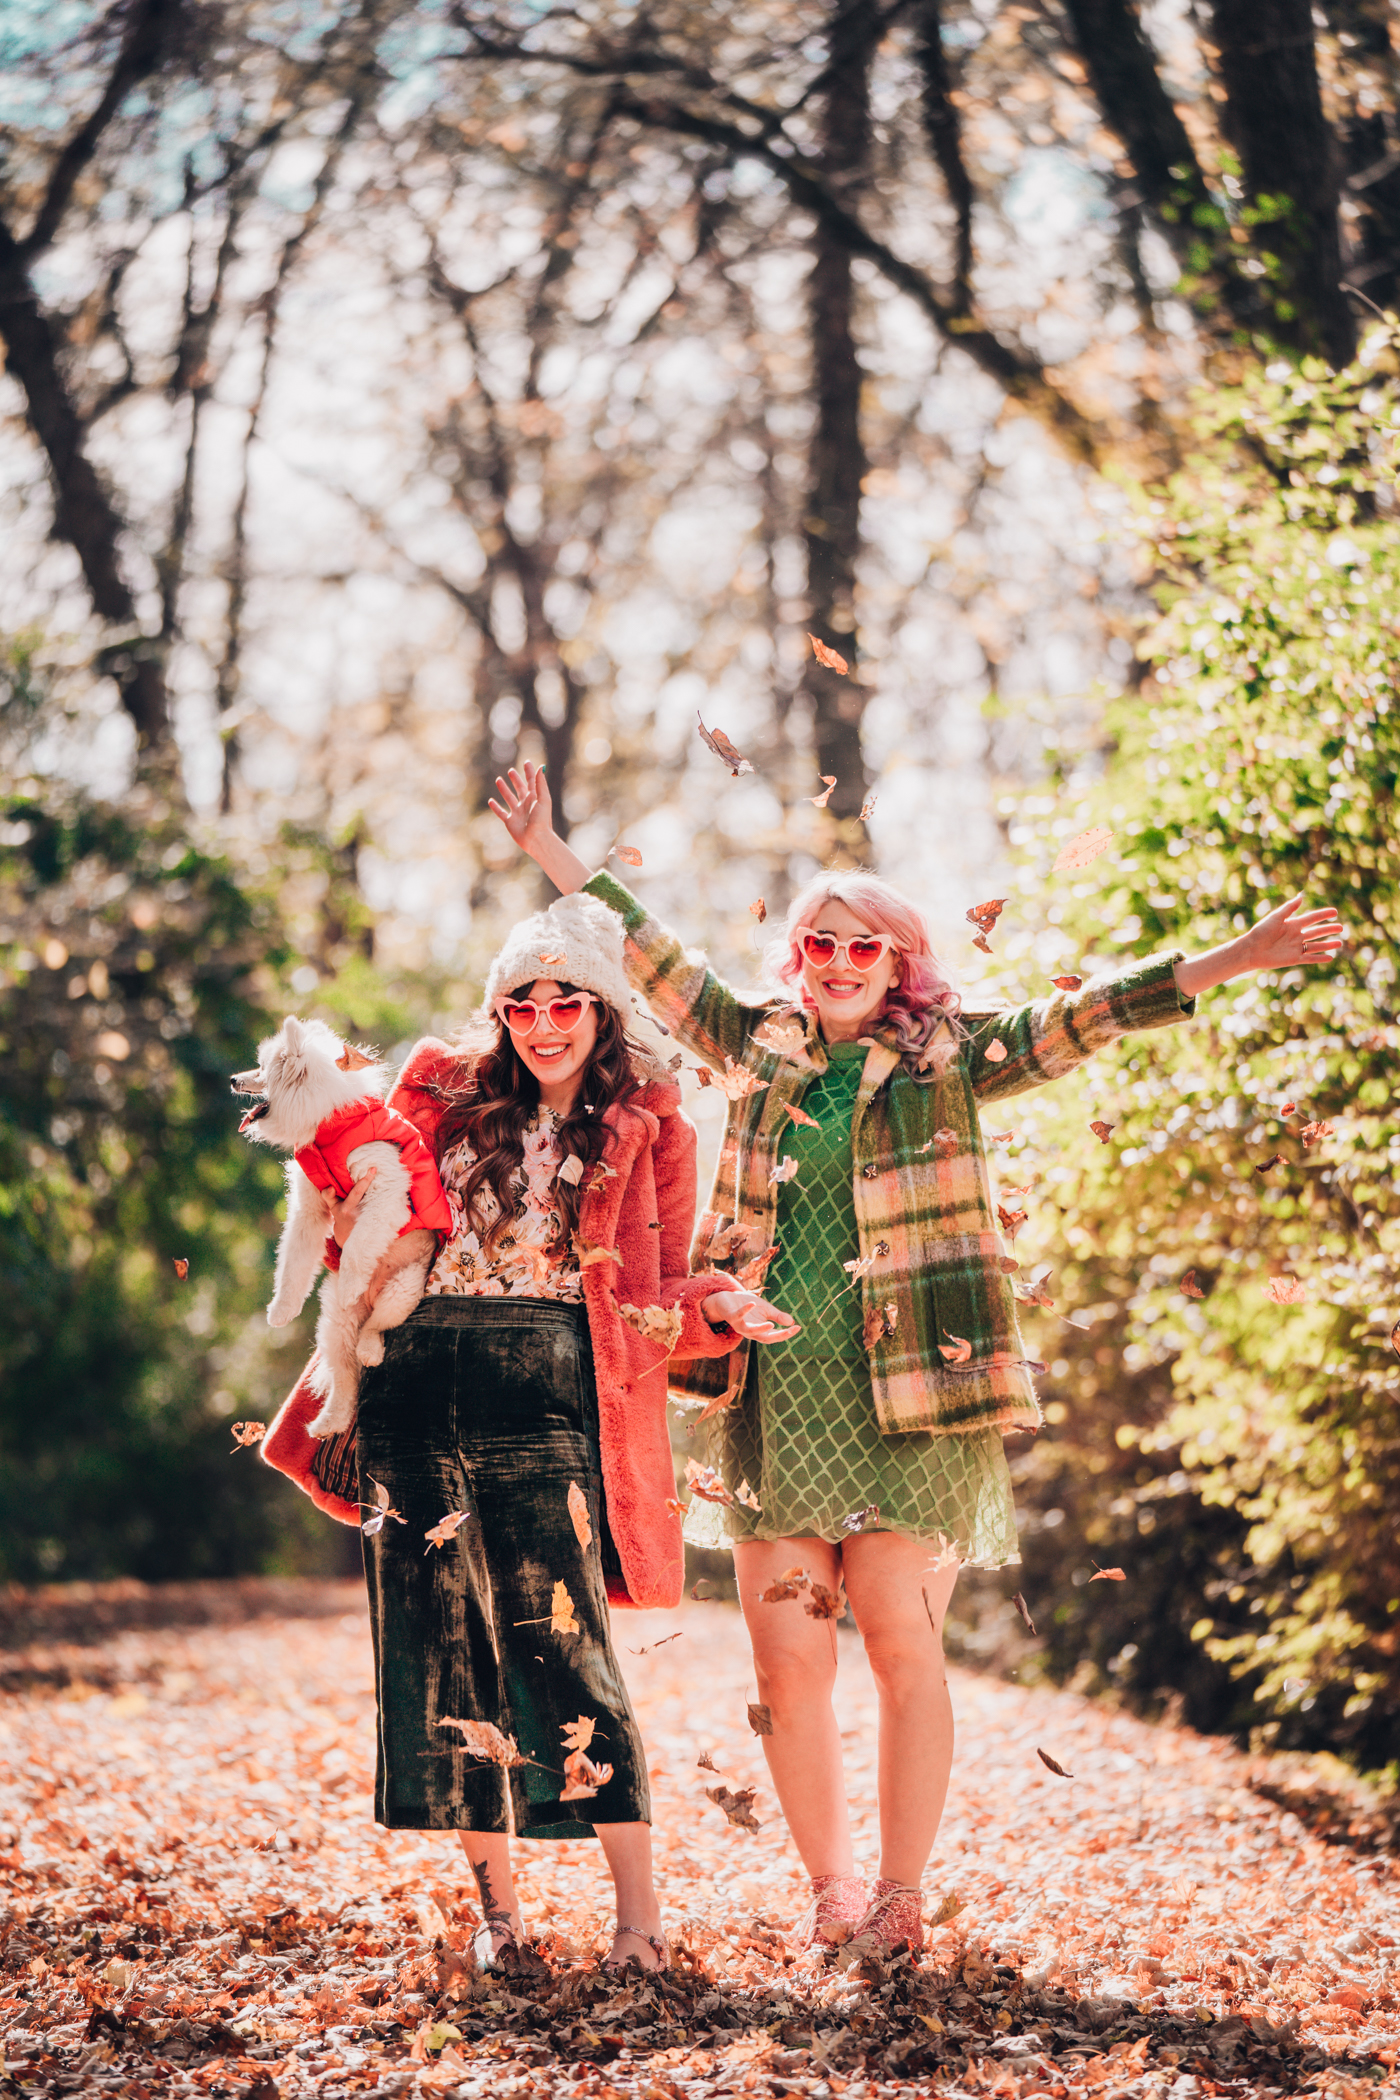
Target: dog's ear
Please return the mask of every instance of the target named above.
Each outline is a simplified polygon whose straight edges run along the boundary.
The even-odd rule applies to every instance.
[[[375,1060],[356,1046],[347,1044],[340,1055],[335,1061],[338,1069],[346,1072],[373,1067]]]
[[[286,1048],[298,1053],[303,1047],[306,1032],[304,1024],[295,1016],[288,1016],[283,1025],[282,1035]]]

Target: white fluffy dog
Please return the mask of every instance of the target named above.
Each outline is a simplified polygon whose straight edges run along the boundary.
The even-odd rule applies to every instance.
[[[316,1334],[319,1359],[311,1382],[326,1402],[308,1429],[319,1438],[349,1430],[355,1418],[359,1365],[380,1363],[384,1352],[382,1332],[402,1324],[422,1296],[440,1232],[450,1230],[450,1216],[433,1156],[414,1125],[383,1104],[386,1075],[380,1063],[342,1042],[324,1022],[290,1019],[259,1047],[258,1067],[232,1077],[234,1092],[259,1097],[239,1126],[250,1138],[294,1153],[287,1165],[288,1209],[278,1250],[269,1324],[280,1328],[298,1316],[324,1259],[328,1220],[321,1190],[344,1196],[369,1166],[377,1170],[341,1253],[340,1266],[325,1275]],[[386,1254],[395,1270],[368,1307],[363,1295]]]

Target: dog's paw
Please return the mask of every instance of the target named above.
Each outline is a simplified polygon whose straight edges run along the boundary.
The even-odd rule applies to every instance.
[[[275,1303],[268,1308],[267,1317],[269,1326],[278,1329],[288,1326],[296,1318],[296,1310]]]
[[[308,1434],[319,1439],[332,1437],[340,1434],[351,1427],[354,1419],[354,1410],[347,1405],[330,1399],[316,1416],[307,1425]]]
[[[356,1346],[357,1361],[363,1366],[376,1366],[384,1361],[384,1344],[382,1334],[376,1330],[366,1329],[361,1333]]]

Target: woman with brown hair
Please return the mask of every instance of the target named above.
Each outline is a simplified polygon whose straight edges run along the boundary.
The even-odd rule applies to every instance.
[[[485,1921],[477,1940],[487,1965],[518,1948],[524,1933],[511,1875],[510,1837],[601,1840],[616,1890],[618,1920],[609,1962],[667,1963],[651,1863],[646,1761],[609,1632],[608,1604],[669,1607],[681,1597],[683,1559],[665,1414],[667,1360],[726,1354],[742,1333],[765,1336],[762,1302],[720,1273],[688,1273],[696,1197],[695,1135],[670,1076],[625,1030],[631,1001],[617,916],[591,898],[569,897],[518,927],[490,968],[483,1022],[455,1045],[428,1038],[413,1048],[390,1100],[432,1144],[454,1220],[417,1309],[385,1338],[384,1362],[361,1375],[353,1479],[336,1480],[305,1426],[318,1403],[303,1381],[270,1430],[263,1452],[347,1522],[370,1510],[365,1551],[379,1707],[376,1819],[389,1828],[457,1828],[478,1885]],[[336,1239],[347,1237],[355,1193],[334,1209]]]

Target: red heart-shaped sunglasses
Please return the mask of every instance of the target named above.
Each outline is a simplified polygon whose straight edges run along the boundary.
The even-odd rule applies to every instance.
[[[588,1006],[596,1002],[595,995],[588,992],[578,992],[556,997],[542,1006],[533,1001],[500,1000],[495,1011],[512,1034],[528,1037],[533,1033],[542,1016],[556,1032],[568,1035],[578,1026]]]
[[[829,933],[806,930],[798,937],[800,950],[805,959],[816,968],[824,970],[844,954],[849,967],[859,974],[869,974],[887,952],[895,952],[895,944],[887,937],[879,935],[855,936],[844,942]]]

